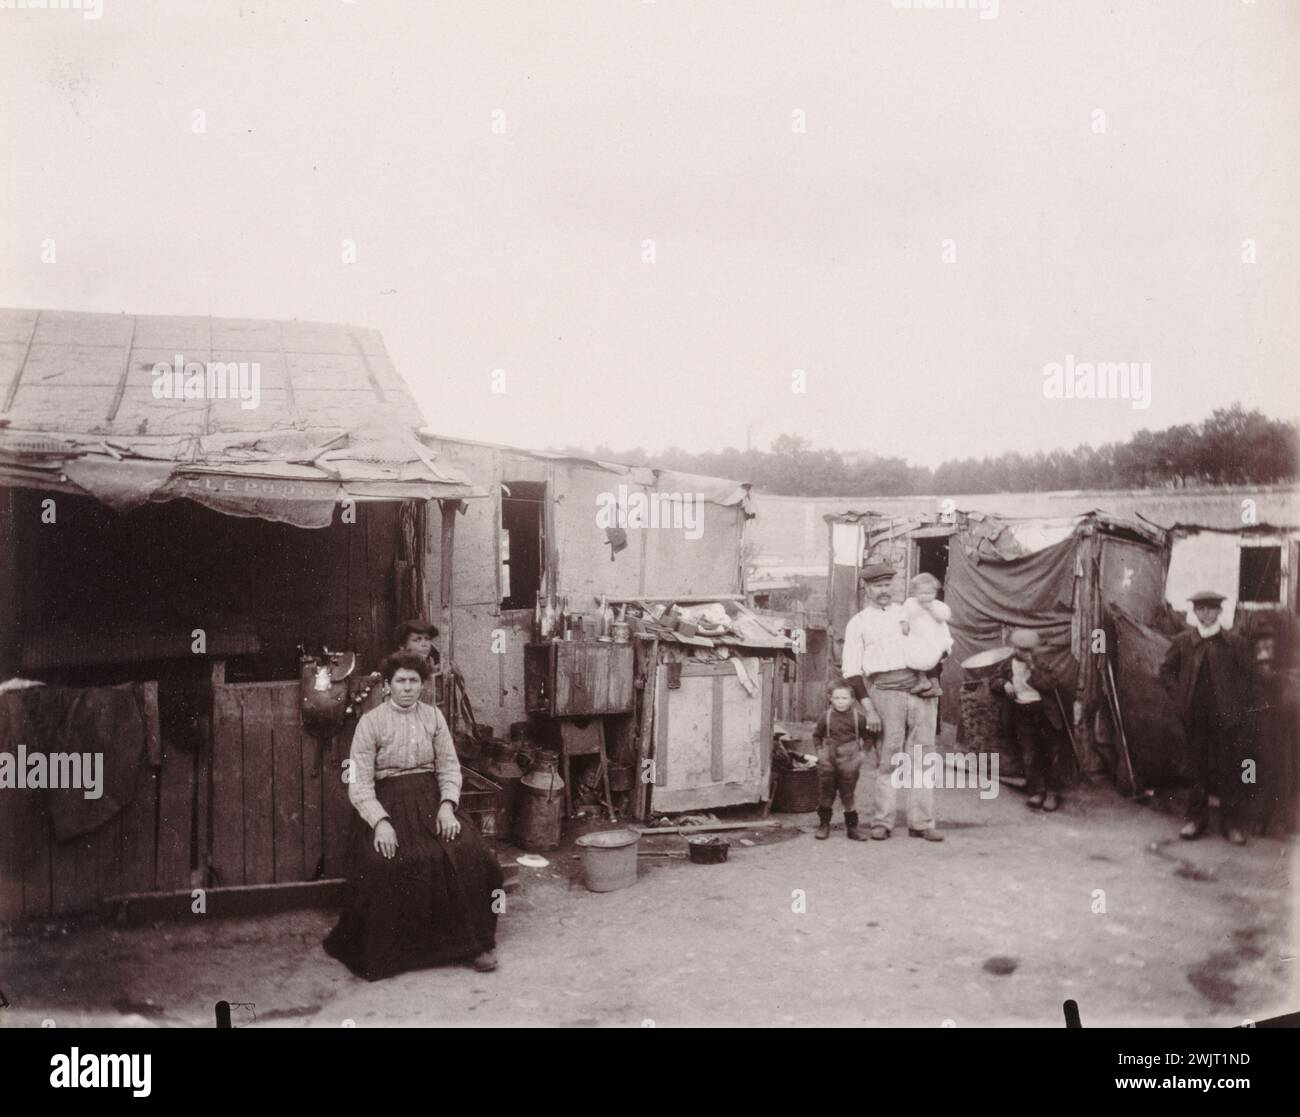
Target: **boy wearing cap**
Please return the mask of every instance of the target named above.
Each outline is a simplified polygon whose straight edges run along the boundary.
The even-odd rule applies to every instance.
[[[1063,720],[1055,704],[1056,681],[1047,667],[1036,658],[1041,639],[1032,629],[1013,629],[1009,641],[1014,653],[993,681],[993,695],[1003,697],[1009,702],[1012,734],[1020,753],[1026,776],[1027,807],[1052,812],[1060,806],[1063,758],[1062,738]]]
[[[422,684],[419,701],[428,705],[436,705],[435,677],[439,671],[440,655],[434,644],[440,630],[433,624],[418,618],[400,623],[394,631],[393,639],[395,654],[412,654],[428,661],[431,669],[429,677]]]
[[[1236,747],[1237,729],[1243,714],[1250,675],[1244,641],[1220,625],[1223,595],[1206,590],[1189,598],[1197,623],[1173,639],[1160,670],[1160,680],[1177,705],[1185,727],[1187,754],[1193,784],[1186,819],[1179,836],[1187,841],[1200,837],[1209,822],[1209,795],[1217,795],[1220,802],[1220,824],[1230,843],[1242,846],[1246,840],[1240,824],[1243,788]]]

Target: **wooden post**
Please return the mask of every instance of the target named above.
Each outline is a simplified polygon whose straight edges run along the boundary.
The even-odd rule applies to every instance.
[[[441,670],[445,678],[444,695],[445,707],[443,712],[451,732],[455,730],[453,711],[456,705],[453,696],[452,672],[454,665],[454,647],[453,590],[455,519],[461,504],[455,500],[439,501],[441,515],[440,532],[440,563],[439,596],[440,631],[444,638],[445,655],[441,665]]]
[[[642,821],[647,817],[648,784],[643,777],[643,761],[648,758],[651,747],[655,705],[659,639],[654,635],[648,657],[642,693],[641,714],[633,776],[633,791],[631,797],[631,811],[634,818]],[[639,637],[639,647],[644,648],[644,637]]]
[[[546,467],[545,498],[542,509],[544,538],[544,588],[549,597],[554,598],[558,592],[559,545],[557,536],[555,510],[557,478],[557,468],[554,462],[548,462]]]
[[[18,541],[14,510],[15,489],[6,486],[0,488],[0,678],[9,678],[19,674],[21,655],[21,642],[19,630],[19,596],[17,582],[17,551]]]
[[[414,587],[416,610],[416,616],[431,617],[431,604],[428,586],[426,557],[428,550],[428,512],[431,501],[414,501],[413,517],[412,544],[410,557],[414,570]]]
[[[1082,701],[1086,719],[1092,721],[1100,704],[1107,701],[1105,684],[1103,658],[1091,651],[1091,631],[1102,624],[1099,581],[1101,554],[1101,542],[1093,524],[1087,524],[1078,538],[1075,560],[1082,576],[1076,579],[1075,593],[1072,605],[1071,650],[1080,666],[1079,675],[1076,679],[1076,697]],[[1086,753],[1079,761],[1081,775],[1098,768],[1098,758],[1095,753]]]
[[[745,550],[747,518],[745,508],[742,504],[738,509],[737,550],[737,589],[742,596],[746,594],[747,586],[747,575]]]

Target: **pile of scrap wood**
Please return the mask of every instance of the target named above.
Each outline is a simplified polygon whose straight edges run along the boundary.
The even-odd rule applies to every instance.
[[[635,633],[658,638],[664,644],[677,644],[700,649],[737,649],[793,652],[794,643],[790,637],[777,630],[747,607],[737,595],[690,595],[679,597],[647,597],[620,599],[600,599],[610,606],[619,606],[620,618],[628,623]]]
[[[692,595],[675,597],[599,598],[601,612],[617,610],[617,620],[628,624],[636,646],[636,689],[640,695],[636,755],[636,780],[631,794],[630,815],[641,820],[649,815],[652,780],[645,779],[645,773],[653,770],[657,667],[661,662],[669,665],[670,675],[665,684],[670,690],[680,686],[680,668],[682,660],[731,660],[741,683],[751,695],[759,693],[753,657],[780,655],[794,657],[794,640],[765,623],[735,595]]]

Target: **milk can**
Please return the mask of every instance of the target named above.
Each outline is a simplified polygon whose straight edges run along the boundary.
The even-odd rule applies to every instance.
[[[557,770],[558,759],[554,754],[544,753],[538,755],[533,767],[520,781],[515,816],[515,844],[525,850],[536,851],[556,849],[560,844],[564,797],[563,792],[564,783]]]

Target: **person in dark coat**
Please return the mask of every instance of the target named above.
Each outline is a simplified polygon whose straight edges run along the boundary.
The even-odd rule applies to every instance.
[[[1028,808],[1053,812],[1059,808],[1063,781],[1065,726],[1057,701],[1057,680],[1036,654],[1041,642],[1037,633],[1028,629],[1016,629],[1009,636],[1014,655],[1005,661],[992,683],[992,694],[1007,699],[1010,709],[1010,727],[1025,770]]]
[[[1216,794],[1220,802],[1220,822],[1225,836],[1235,845],[1245,844],[1241,816],[1243,792],[1238,756],[1238,733],[1249,682],[1246,646],[1240,638],[1220,625],[1223,595],[1205,590],[1190,597],[1197,624],[1174,638],[1160,669],[1160,680],[1179,710],[1185,729],[1187,755],[1192,784],[1186,820],[1179,837],[1190,841],[1200,837],[1209,822],[1209,795]]]

